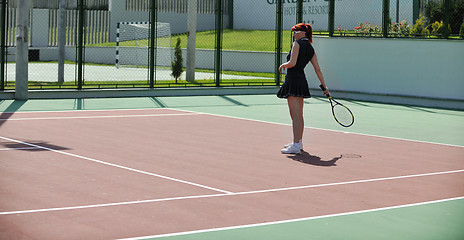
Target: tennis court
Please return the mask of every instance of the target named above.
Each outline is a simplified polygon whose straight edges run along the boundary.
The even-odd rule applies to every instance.
[[[354,113],[357,121],[351,128],[342,128],[333,120],[327,99],[316,97],[305,100],[305,119],[304,150],[301,155],[284,155],[279,151],[291,138],[291,127],[286,102],[271,95],[248,95],[240,96],[162,97],[31,100],[25,101],[1,100],[0,105],[0,239],[288,239],[464,239],[464,112],[460,111],[344,100]]]

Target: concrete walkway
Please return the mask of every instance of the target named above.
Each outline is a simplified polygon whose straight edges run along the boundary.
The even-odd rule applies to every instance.
[[[122,67],[118,69],[114,66],[104,66],[86,65],[84,68],[84,79],[87,81],[126,81],[147,80],[149,77],[149,73],[147,68],[132,68]],[[28,67],[29,75],[29,81],[35,81],[52,82],[57,81],[58,71],[58,67],[57,63],[29,63]],[[75,81],[77,73],[77,67],[73,64],[65,64],[65,81]],[[164,81],[169,80],[175,80],[171,75],[171,69],[156,69],[156,80]],[[235,75],[222,74],[222,79],[269,79],[269,78]],[[15,71],[16,67],[14,63],[7,64],[7,81],[14,81],[15,77]],[[195,76],[197,80],[212,80],[215,78],[214,73],[196,72]],[[180,78],[185,81],[185,71]]]

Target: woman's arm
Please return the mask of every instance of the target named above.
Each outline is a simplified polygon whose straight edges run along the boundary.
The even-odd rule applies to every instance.
[[[291,52],[291,56],[289,61],[280,65],[279,70],[280,73],[282,73],[282,69],[291,68],[295,66],[298,58],[299,50],[300,46],[299,46],[298,42],[295,41],[293,44]]]
[[[326,90],[324,91],[324,95],[327,95],[329,92],[324,80],[324,78],[322,72],[318,63],[317,57],[316,52],[311,60],[311,62],[314,68],[316,74],[319,80],[322,85]]]

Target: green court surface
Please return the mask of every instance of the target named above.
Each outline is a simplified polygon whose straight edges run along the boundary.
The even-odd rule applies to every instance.
[[[243,226],[232,229],[214,230],[192,233],[187,233],[174,236],[139,238],[146,239],[189,240],[238,239],[243,240],[265,239],[269,240],[278,239],[305,240],[354,239],[358,240],[385,239],[419,239],[423,240],[450,239],[464,239],[464,198],[415,206],[407,206],[391,209],[383,209],[374,211],[350,213],[345,215],[324,217],[313,219],[306,219],[281,223],[264,224],[257,226]]]
[[[204,240],[213,239],[364,239],[464,239],[464,198],[460,198],[381,209],[304,219],[297,219],[286,222],[261,224],[248,226],[238,226],[228,229],[208,229],[204,231],[168,236],[158,236],[158,239],[200,239]],[[464,147],[464,111],[354,101],[342,100],[355,114],[355,124],[349,128],[340,127],[333,119],[330,110],[330,106],[326,98],[315,97],[305,100],[305,127],[350,132],[401,139]],[[169,108],[241,118],[280,124],[291,124],[285,99],[279,99],[272,95],[233,95],[229,96],[167,97],[112,98],[33,100],[24,101],[0,100],[1,118],[9,118],[11,112],[42,111],[58,111]],[[150,237],[140,239],[152,239]]]

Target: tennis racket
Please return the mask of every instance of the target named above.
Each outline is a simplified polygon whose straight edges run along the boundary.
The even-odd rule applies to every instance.
[[[328,99],[330,100],[331,108],[333,116],[337,123],[344,127],[350,127],[354,122],[354,116],[349,108],[337,101],[329,94],[327,94]],[[326,90],[321,83],[320,88],[324,91]]]

